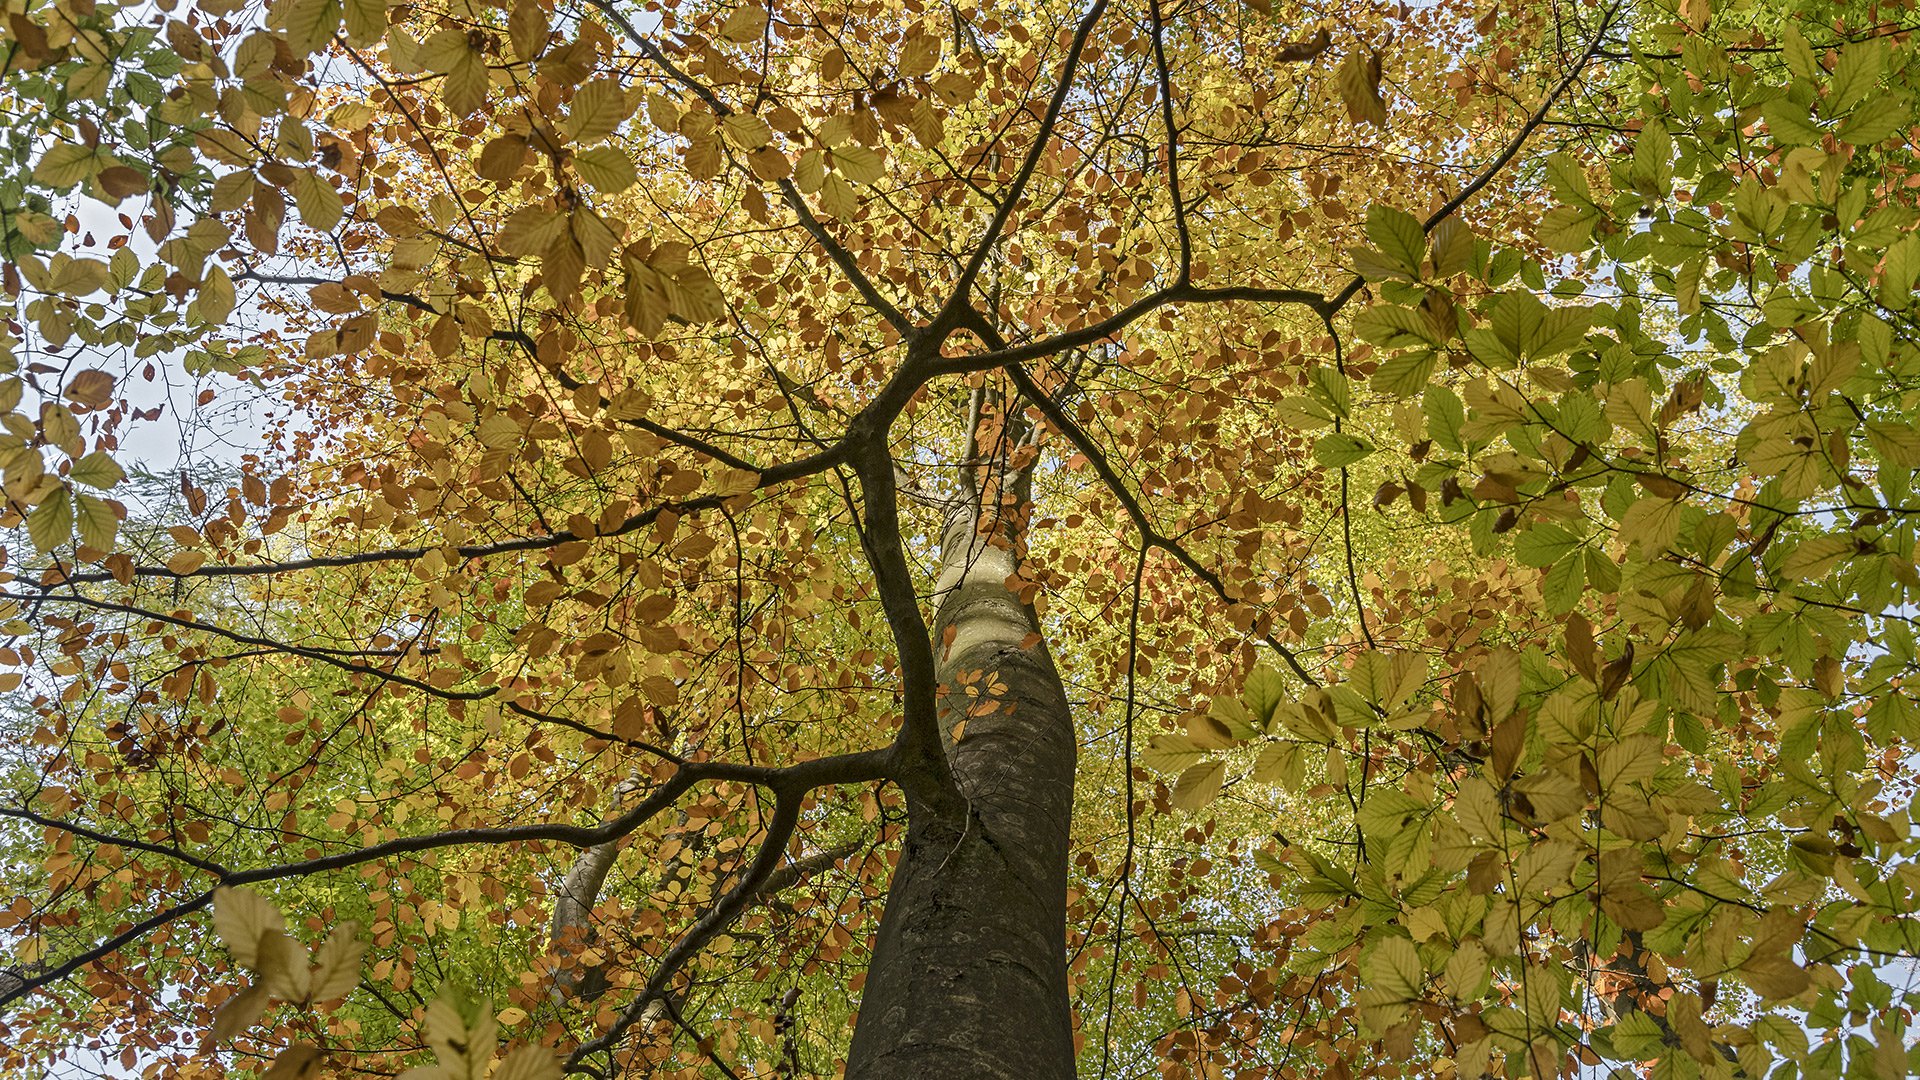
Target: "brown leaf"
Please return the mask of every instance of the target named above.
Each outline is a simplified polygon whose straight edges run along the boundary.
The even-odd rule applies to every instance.
[[[263,1075],[262,1080],[307,1080],[317,1074],[324,1061],[324,1052],[317,1047],[304,1043],[294,1043],[281,1052],[272,1065]]]
[[[1663,499],[1679,499],[1688,492],[1686,486],[1666,476],[1650,473],[1640,473],[1637,479],[1641,487],[1651,494]]]
[[[325,282],[308,289],[309,301],[319,310],[331,314],[352,314],[360,311],[360,303],[358,297],[343,285],[336,282]]]
[[[204,1054],[250,1027],[260,1018],[271,999],[265,982],[255,982],[225,1001],[216,1011],[211,1024],[198,1051]]]
[[[1743,980],[1764,997],[1778,999],[1797,996],[1811,985],[1811,979],[1807,971],[1784,955],[1768,955],[1749,958],[1739,969]]]
[[[1379,92],[1381,65],[1378,52],[1355,49],[1346,56],[1337,73],[1338,89],[1353,122],[1385,127],[1387,119],[1385,103]]]
[[[1525,742],[1526,720],[1526,710],[1518,710],[1497,725],[1492,734],[1492,763],[1495,774],[1502,779],[1509,777],[1515,772]]]
[[[1592,682],[1598,683],[1597,660],[1597,648],[1591,622],[1583,615],[1576,612],[1568,617],[1564,632],[1564,640],[1568,656],[1577,672]]]
[[[100,369],[86,369],[75,374],[68,382],[64,392],[65,397],[76,404],[92,409],[102,408],[111,401],[115,383],[113,376]]]
[[[1601,696],[1603,700],[1611,700],[1626,682],[1631,673],[1634,651],[1632,643],[1628,642],[1621,656],[1608,664],[1604,668],[1600,682]]]
[[[49,56],[48,38],[44,28],[29,19],[22,13],[14,12],[8,14],[8,23],[13,36],[27,56],[35,60],[43,60]]]
[[[1330,46],[1331,38],[1330,30],[1323,27],[1310,40],[1283,43],[1277,52],[1275,58],[1278,62],[1298,62],[1312,59],[1322,53]]]
[[[146,192],[149,188],[149,179],[143,174],[129,166],[115,165],[102,170],[95,178],[103,190],[117,201]]]
[[[1844,670],[1839,659],[1830,655],[1824,655],[1816,659],[1813,670],[1813,679],[1815,687],[1827,698],[1831,701],[1839,698],[1844,688]]]
[[[1468,891],[1475,895],[1487,895],[1501,883],[1503,867],[1499,851],[1482,851],[1469,863],[1466,884]]]

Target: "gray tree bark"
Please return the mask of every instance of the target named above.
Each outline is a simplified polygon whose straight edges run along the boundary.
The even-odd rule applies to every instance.
[[[918,803],[908,789],[909,829],[886,903],[852,1043],[847,1075],[854,1080],[1070,1080],[1075,1074],[1065,955],[1065,890],[1077,745],[1067,699],[1033,611],[1006,583],[1017,567],[1018,528],[987,513],[991,526],[978,527],[982,515],[969,511],[946,529],[931,634],[941,695],[939,718],[946,761],[966,807],[959,815]],[[998,703],[991,711],[968,710],[985,697]],[[1001,504],[997,492],[972,504]],[[1006,501],[1016,513],[1025,491]]]

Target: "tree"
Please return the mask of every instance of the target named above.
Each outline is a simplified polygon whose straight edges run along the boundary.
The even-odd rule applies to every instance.
[[[1530,5],[1298,10],[1162,2],[1013,5],[278,1],[144,5],[54,0],[7,15],[4,469],[10,860],[8,1066],[105,1049],[127,1070],[486,1074],[501,1027],[516,1041],[498,1074],[915,1077],[1422,1075],[1890,1076],[1908,1071],[1915,896],[1913,549],[1916,378],[1911,29],[1903,8]],[[162,416],[148,385],[188,379],[198,411],[249,398],[279,408],[262,447],[134,500],[122,442]]]

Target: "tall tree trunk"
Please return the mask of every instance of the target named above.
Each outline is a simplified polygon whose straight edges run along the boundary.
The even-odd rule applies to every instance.
[[[848,1076],[857,1080],[1070,1080],[1075,1074],[1065,955],[1065,887],[1077,745],[1065,693],[1032,611],[1006,584],[1016,566],[1020,494],[1002,497],[1002,485],[990,479],[944,534],[932,638],[941,692],[940,723],[947,763],[967,806],[964,814],[936,814],[909,796],[909,827],[885,907],[850,1053]],[[1009,475],[1005,449],[993,455],[998,478]]]

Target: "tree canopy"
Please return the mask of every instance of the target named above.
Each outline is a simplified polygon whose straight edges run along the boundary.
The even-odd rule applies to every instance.
[[[0,29],[0,666],[0,850],[17,898],[0,910],[0,1070],[147,1076],[674,1077],[1896,1077],[1913,1065],[1920,868],[1915,531],[1920,443],[1920,114],[1910,2],[1471,0],[1333,6],[1169,0],[421,0],[14,0]],[[196,434],[175,463],[151,457],[167,428]]]

